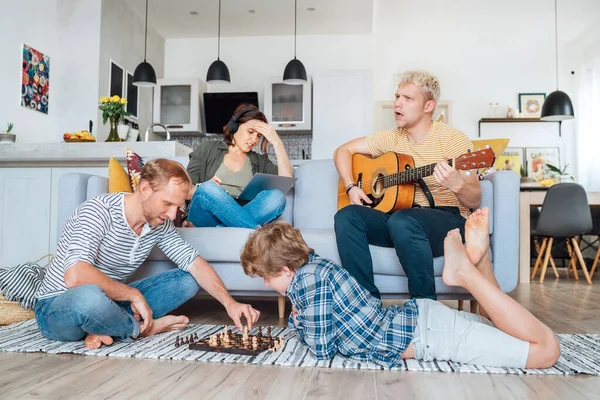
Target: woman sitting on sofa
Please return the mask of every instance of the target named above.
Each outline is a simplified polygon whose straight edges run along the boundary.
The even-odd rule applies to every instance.
[[[259,193],[252,201],[246,203],[236,199],[257,172],[292,177],[293,169],[283,144],[277,133],[267,122],[266,116],[254,105],[242,104],[235,111],[229,122],[224,128],[224,140],[204,142],[190,154],[190,160],[187,169],[194,184],[202,183],[195,188],[189,208],[187,223],[183,226],[210,227],[221,226],[234,227],[255,228],[278,218],[284,212],[286,201],[285,196],[280,190],[266,190]],[[270,161],[266,154],[269,143],[274,147],[277,166]],[[261,149],[263,154],[258,154],[252,150],[262,138]]]

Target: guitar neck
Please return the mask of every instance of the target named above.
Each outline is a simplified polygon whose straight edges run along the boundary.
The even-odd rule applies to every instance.
[[[402,184],[413,183],[424,177],[432,175],[435,167],[438,164],[436,163],[426,165],[389,175],[383,177],[384,181],[384,187],[388,187],[395,186]],[[447,161],[450,166],[454,165],[452,159]]]

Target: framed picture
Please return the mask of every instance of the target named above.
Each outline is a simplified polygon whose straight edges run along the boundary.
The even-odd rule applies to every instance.
[[[50,61],[50,57],[23,43],[22,52],[21,91],[21,106],[46,114],[48,114],[49,106]]]
[[[133,74],[127,70],[126,75],[126,91],[125,95],[127,102],[126,110],[132,114],[126,118],[137,120],[139,113],[138,87],[138,86],[133,85]]]
[[[546,93],[519,93],[519,112],[524,114],[525,118],[541,118],[541,113],[542,107],[546,97]]]
[[[526,148],[527,176],[538,182],[547,179],[551,177],[551,172],[546,165],[550,164],[560,169],[560,164],[559,147],[537,147],[535,148]]]
[[[524,148],[520,147],[506,147],[503,153],[497,156],[495,164],[495,171],[507,170],[511,170],[521,175],[524,175],[520,172],[525,170]]]
[[[432,119],[435,121],[444,123],[448,125],[451,125],[451,120],[452,102],[448,100],[441,100],[437,102],[435,111]]]
[[[110,60],[109,69],[109,88],[108,97],[116,95],[123,98],[124,88],[124,69],[112,60]]]

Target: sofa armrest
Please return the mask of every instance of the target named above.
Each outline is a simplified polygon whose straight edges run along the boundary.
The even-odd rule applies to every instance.
[[[494,207],[492,216],[494,228],[493,233],[490,238],[490,244],[493,256],[493,267],[496,278],[502,290],[506,293],[511,292],[517,286],[519,273],[519,207],[520,185],[520,176],[512,171],[498,171],[484,178],[493,184],[493,203]]]

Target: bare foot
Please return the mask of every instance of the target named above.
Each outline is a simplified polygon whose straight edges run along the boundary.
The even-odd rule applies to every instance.
[[[479,209],[470,215],[465,224],[465,236],[466,250],[472,263],[477,266],[488,252],[489,250],[489,209],[485,206],[483,209]]]
[[[85,339],[84,343],[88,349],[95,349],[100,348],[102,344],[107,345],[111,345],[113,342],[112,336],[104,335],[88,334],[88,335]]]
[[[154,320],[152,325],[148,331],[144,332],[141,336],[150,336],[165,332],[184,329],[189,323],[189,319],[185,316],[180,316],[168,315],[161,318]]]
[[[444,283],[449,286],[464,286],[464,282],[463,275],[473,272],[473,268],[477,272],[475,267],[472,263],[462,243],[461,233],[459,229],[456,229],[449,231],[444,242],[444,265],[442,278]]]

